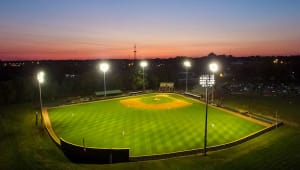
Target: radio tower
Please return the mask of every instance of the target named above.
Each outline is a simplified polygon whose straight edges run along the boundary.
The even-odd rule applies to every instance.
[[[137,53],[136,48],[136,43],[134,46],[134,52],[133,50],[134,54],[134,60],[136,60],[136,51]]]

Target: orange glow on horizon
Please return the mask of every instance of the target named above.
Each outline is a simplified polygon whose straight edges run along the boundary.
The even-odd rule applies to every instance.
[[[167,58],[179,56],[198,57],[205,56],[211,52],[218,54],[223,54],[227,55],[240,56],[267,55],[295,55],[300,54],[300,50],[297,45],[300,41],[290,41],[286,42],[251,42],[221,43],[223,42],[215,43],[190,43],[183,44],[179,43],[167,44],[137,44],[137,59],[150,58]],[[28,60],[33,59],[51,59],[55,60],[64,59],[97,59],[104,58],[108,59],[127,58],[133,58],[133,45],[129,45],[115,46],[104,46],[100,47],[96,45],[81,44],[62,43],[52,44],[47,43],[43,44],[21,45],[5,44],[0,46],[0,59],[5,60],[7,55],[12,59],[24,59]]]

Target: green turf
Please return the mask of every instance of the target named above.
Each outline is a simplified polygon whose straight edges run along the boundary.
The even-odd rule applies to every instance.
[[[300,97],[298,96],[289,97],[285,96],[286,97],[278,96],[255,96],[233,95],[223,96],[223,103],[227,106],[237,109],[241,111],[246,111],[258,113],[274,117],[275,119],[277,111],[277,116],[281,119],[287,120],[289,123],[296,124],[300,124],[296,121],[300,119],[300,115],[299,113],[300,107],[299,103]]]
[[[293,103],[291,107],[285,98],[276,97],[262,98],[269,101],[266,106],[259,103],[253,107],[253,112],[257,108],[264,107],[268,110],[274,109],[274,104],[270,100],[275,102],[279,110],[285,110],[284,115],[289,118],[294,118],[293,120],[297,125],[286,124],[282,127],[278,128],[247,142],[232,148],[215,152],[209,152],[207,156],[195,155],[162,160],[122,163],[110,165],[84,164],[76,164],[72,163],[64,156],[62,152],[51,140],[46,131],[42,130],[41,125],[35,126],[35,113],[38,109],[39,104],[21,104],[0,106],[0,147],[1,151],[0,158],[0,169],[59,169],[78,169],[82,170],[89,169],[114,170],[129,169],[135,170],[146,169],[190,170],[213,169],[231,170],[234,169],[286,169],[299,169],[300,165],[300,132],[300,122],[298,109],[300,109],[300,97],[293,98]],[[247,96],[228,96],[225,100],[225,104],[230,104],[230,106],[241,104],[247,104],[240,101],[246,101]]]
[[[169,109],[161,110],[128,108],[121,104],[119,99],[76,105],[54,108],[48,110],[54,131],[60,137],[75,144],[82,145],[82,140],[84,137],[86,146],[90,147],[109,148],[130,148],[130,155],[134,156],[158,154],[187,150],[203,147],[205,109],[205,105],[199,103],[193,100],[174,94],[169,95],[174,98],[192,103],[192,105],[175,109]],[[223,144],[233,141],[257,131],[263,128],[263,126],[235,116],[214,108],[209,108],[208,127],[208,146]],[[172,99],[154,94],[150,94],[142,96],[142,102],[149,103],[167,103],[172,101]],[[158,97],[161,100],[152,100]]]

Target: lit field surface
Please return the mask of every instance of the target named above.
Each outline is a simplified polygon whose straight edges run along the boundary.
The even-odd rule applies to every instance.
[[[81,104],[52,108],[48,109],[48,111],[53,128],[58,137],[61,137],[67,141],[81,146],[84,137],[86,147],[108,148],[130,148],[130,156],[137,156],[168,153],[200,148],[203,146],[205,115],[205,105],[189,98],[174,94],[148,94],[146,95],[138,96]],[[208,108],[208,146],[218,145],[234,141],[264,128],[263,126],[215,108]]]

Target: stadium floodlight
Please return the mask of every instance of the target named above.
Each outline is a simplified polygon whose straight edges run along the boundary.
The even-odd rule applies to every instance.
[[[214,63],[210,63],[209,66],[210,71],[214,73],[218,71],[218,64],[213,62]]]
[[[145,93],[145,85],[144,76],[145,78],[144,73],[144,68],[148,66],[148,63],[145,61],[141,61],[140,64],[141,68],[142,66],[143,74],[143,90]]]
[[[140,66],[143,68],[148,66],[148,63],[145,61],[141,61]]]
[[[37,75],[37,79],[39,83],[39,84],[44,83],[44,77],[45,75],[43,71],[40,71]]]
[[[108,70],[109,68],[109,64],[107,63],[100,63],[99,67],[102,72],[103,72],[104,76],[104,96],[106,96],[106,87],[105,74]]]
[[[209,69],[213,74],[214,76],[214,73],[218,71],[219,67],[218,69],[218,64],[214,62],[213,62],[209,64]],[[214,95],[214,89],[212,86],[212,98],[211,103],[213,103]]]
[[[108,71],[109,67],[108,63],[101,63],[100,66],[100,70],[105,73],[106,72]]]
[[[215,82],[214,75],[202,75],[200,78],[199,84],[203,87],[207,88],[206,89],[206,97],[205,104],[206,102],[205,111],[205,124],[204,141],[204,147],[203,152],[205,157],[206,155],[207,138],[207,125],[208,109],[208,88],[213,86]]]
[[[41,88],[41,84],[45,83],[44,82],[44,78],[45,74],[43,71],[39,71],[41,72],[38,72],[37,77],[39,89],[39,94],[40,102],[41,116],[41,123],[43,123],[42,108],[43,106],[42,101]]]
[[[187,92],[188,88],[187,88],[188,74],[188,68],[192,67],[191,66],[191,62],[187,60],[186,61],[185,60],[183,64],[186,69],[186,85],[185,92]]]
[[[201,86],[207,88],[207,87],[211,87],[215,84],[215,80],[214,75],[202,75],[201,77],[200,75],[199,83]]]

